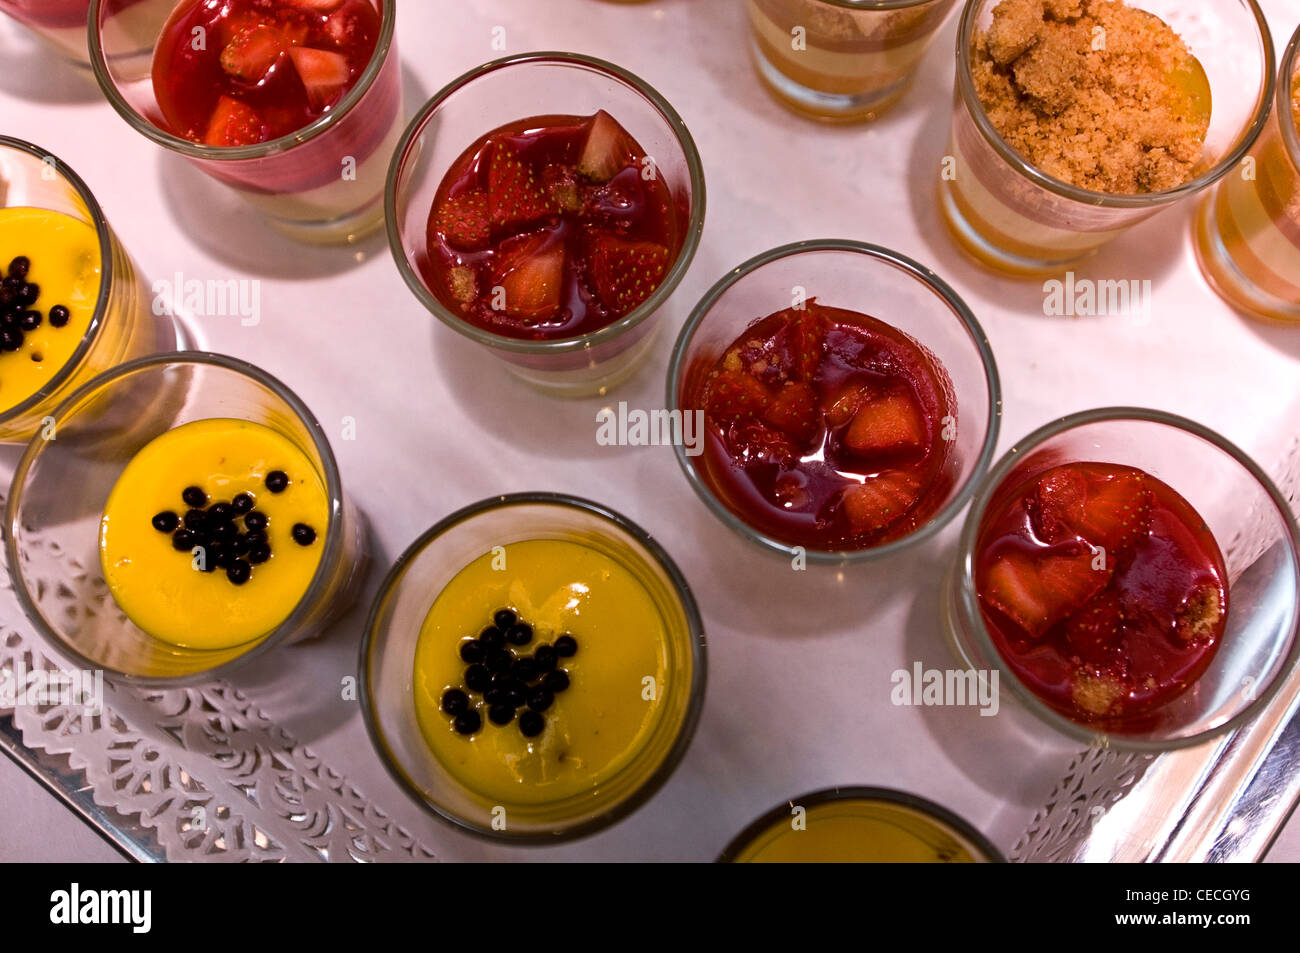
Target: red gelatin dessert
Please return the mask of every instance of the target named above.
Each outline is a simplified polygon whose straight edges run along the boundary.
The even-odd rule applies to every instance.
[[[357,82],[374,54],[381,28],[379,13],[368,0],[184,0],[169,17],[157,44],[152,71],[155,96],[165,124],[176,135],[211,146],[244,146],[280,138],[307,126],[335,106]]]
[[[1073,463],[1057,466],[999,493],[989,506],[976,547],[975,583],[986,625],[1001,655],[1022,684],[1069,719],[1121,729],[1140,727],[1143,719],[1187,690],[1208,667],[1221,640],[1228,612],[1225,564],[1212,533],[1190,504],[1169,486],[1139,469],[1102,463]]]
[[[815,299],[756,321],[731,345],[713,367],[693,372],[694,392],[688,406],[704,409],[707,432],[701,474],[718,499],[751,527],[784,544],[825,551],[868,549],[904,537],[929,520],[942,504],[952,484],[948,455],[955,432],[956,399],[947,372],[924,346],[902,331],[867,315],[821,305]]]
[[[532,340],[564,339],[588,334],[610,325],[639,307],[664,280],[680,253],[685,225],[673,203],[671,190],[641,146],[612,116],[602,111],[591,117],[548,116],[519,120],[480,137],[451,167],[438,188],[428,219],[427,255],[420,264],[426,283],[446,308],[478,327],[503,336]]]

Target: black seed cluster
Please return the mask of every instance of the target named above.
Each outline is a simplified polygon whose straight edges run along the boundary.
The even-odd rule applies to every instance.
[[[182,515],[170,510],[160,512],[150,519],[156,531],[171,534],[173,549],[189,553],[197,546],[204,549],[204,571],[210,573],[222,568],[229,583],[239,586],[251,580],[253,567],[268,562],[273,555],[267,531],[270,521],[265,513],[257,509],[254,494],[241,492],[231,500],[210,502],[208,494],[197,485],[183,488],[181,498],[188,508]],[[290,536],[301,546],[313,545],[317,537],[316,531],[306,523],[295,523]],[[266,487],[273,493],[282,492],[289,483],[284,471],[274,471],[265,478]]]
[[[463,735],[473,735],[483,727],[482,709],[486,707],[488,720],[498,726],[509,725],[518,716],[519,729],[525,737],[537,737],[545,728],[544,712],[552,706],[556,696],[570,686],[569,672],[557,667],[560,659],[574,656],[578,648],[577,640],[566,632],[551,644],[539,644],[529,656],[517,650],[533,642],[534,628],[511,608],[503,608],[494,613],[492,623],[480,633],[461,642],[458,655],[466,664],[463,688],[451,688],[444,692],[441,701],[442,711],[452,717],[454,730]],[[472,695],[481,695],[481,703],[474,700]]]
[[[39,328],[47,316],[35,307],[42,292],[38,285],[27,280],[32,265],[28,256],[17,256],[9,263],[6,274],[0,274],[0,352],[14,352],[21,349],[25,341],[25,335]],[[58,304],[49,309],[48,320],[52,327],[61,328],[67,325],[70,319],[70,312],[67,306]],[[42,359],[41,355],[33,354],[32,359],[38,361]]]

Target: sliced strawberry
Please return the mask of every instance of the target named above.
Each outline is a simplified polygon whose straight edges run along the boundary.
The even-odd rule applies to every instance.
[[[845,436],[846,445],[859,455],[872,457],[920,451],[923,447],[924,435],[921,414],[911,397],[903,393],[895,392],[867,399],[856,412]]]
[[[347,86],[350,76],[347,58],[340,53],[307,47],[295,46],[289,49],[290,56],[307,92],[309,102],[314,109],[322,110],[336,102]]]
[[[754,422],[740,428],[730,435],[728,442],[728,449],[742,464],[763,463],[786,465],[797,459],[799,452],[792,439],[786,434],[760,422]]]
[[[315,12],[324,13],[331,11],[342,5],[345,0],[288,0],[291,4],[300,8]]]
[[[211,146],[229,147],[259,143],[263,140],[264,128],[261,119],[250,106],[229,96],[220,96],[203,139],[204,144]]]
[[[799,383],[789,383],[784,386],[772,400],[763,415],[763,419],[801,443],[809,439],[817,428],[818,420],[815,395],[810,385]]]
[[[222,50],[220,61],[222,68],[229,74],[247,82],[260,82],[279,61],[287,49],[284,40],[278,31],[264,25],[241,31]]]
[[[1067,519],[1066,524],[1092,546],[1105,548],[1111,556],[1125,551],[1149,531],[1152,506],[1152,496],[1141,473],[1122,473],[1099,483],[1094,481],[1090,487],[1081,515],[1075,519]]]
[[[722,370],[712,378],[705,390],[704,401],[708,417],[719,423],[742,422],[761,417],[766,413],[771,400],[765,388],[751,376],[738,370]]]
[[[1123,611],[1119,601],[1111,592],[1104,592],[1091,600],[1082,608],[1068,618],[1064,631],[1065,639],[1070,648],[1083,661],[1098,665],[1117,662],[1122,651],[1122,640],[1125,621]]]
[[[982,589],[984,598],[1032,637],[1037,638],[1086,604],[1109,583],[1110,573],[1092,569],[1092,555],[1086,552],[1075,556],[1051,555],[1037,559],[1028,555],[1011,553],[996,561],[988,571]]]
[[[564,275],[565,254],[563,244],[546,233],[509,238],[501,244],[493,270],[493,285],[504,289],[504,309],[507,314],[529,321],[541,321],[555,316],[559,309]]]
[[[912,473],[905,471],[892,471],[868,479],[865,483],[848,487],[843,493],[841,501],[852,532],[856,535],[878,532],[895,523],[909,512],[921,498],[921,483]]]
[[[858,382],[845,385],[832,393],[823,404],[826,422],[831,427],[840,427],[852,420],[865,402],[876,394],[876,388],[868,384]]]
[[[479,250],[488,246],[490,238],[490,227],[487,194],[481,191],[470,191],[449,199],[440,206],[435,217],[435,228],[444,235],[451,245],[466,250]]]
[[[799,325],[799,360],[805,382],[813,380],[824,356],[826,336],[831,324],[814,300],[807,301],[804,308],[797,310]]]
[[[623,127],[605,111],[601,110],[593,118],[585,146],[577,166],[580,174],[594,182],[607,182],[623,169],[636,162],[639,158],[636,143]]]
[[[664,246],[650,242],[629,242],[608,234],[599,234],[592,239],[590,260],[592,283],[602,304],[617,316],[627,315],[648,298],[661,283],[667,271],[669,263],[669,251]]]
[[[490,217],[493,225],[499,228],[511,228],[529,224],[554,212],[554,208],[542,191],[532,169],[522,161],[517,151],[507,143],[501,142],[494,146],[490,160],[488,197]]]
[[[1056,467],[1040,478],[1029,501],[1029,509],[1035,532],[1042,541],[1055,544],[1074,534],[1070,526],[1077,525],[1083,514],[1083,505],[1088,493],[1087,481],[1081,472],[1070,466]]]

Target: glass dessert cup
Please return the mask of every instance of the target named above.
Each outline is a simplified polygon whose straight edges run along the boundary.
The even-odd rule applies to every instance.
[[[640,368],[658,327],[656,316],[690,266],[703,228],[706,201],[703,169],[692,137],[673,107],[642,80],[612,64],[572,53],[540,52],[499,59],[463,75],[433,97],[413,120],[392,160],[385,201],[389,243],[400,274],[422,305],[450,328],[484,346],[515,376],[552,395],[569,397],[605,394]],[[465,149],[489,131],[531,116],[590,116],[604,109],[631,134],[653,160],[655,172],[669,187],[679,220],[680,251],[653,293],[630,312],[595,331],[571,337],[537,340],[507,337],[469,322],[446,305],[430,287],[425,276],[429,253],[427,220],[441,183]]]
[[[1237,166],[1265,127],[1271,103],[1274,61],[1271,34],[1255,0],[1186,3],[1175,0],[1137,0],[1129,4],[1159,17],[1184,39],[1204,69],[1213,103],[1202,159],[1189,180],[1172,189],[1131,194],[1105,193],[1077,187],[1045,173],[1012,148],[994,128],[977,93],[972,64],[976,31],[986,29],[999,0],[969,0],[963,13],[958,33],[955,101],[951,134],[939,185],[940,208],[954,240],[968,255],[987,267],[1014,275],[1033,276],[1059,271],[1092,253],[1134,225],[1217,182]]]
[[[793,544],[791,540],[757,527],[755,518],[726,501],[708,471],[709,451],[692,456],[682,442],[675,449],[685,476],[705,504],[726,525],[745,538],[784,555],[826,565],[882,559],[935,534],[960,511],[974,491],[975,482],[992,460],[1000,419],[1000,385],[995,361],[979,323],[958,295],[932,271],[891,250],[854,241],[824,240],[796,243],[771,250],[732,270],[705,295],[686,323],[676,343],[669,368],[666,401],[671,412],[705,414],[701,398],[706,378],[750,324],[802,298],[823,308],[843,309],[869,316],[910,337],[949,378],[951,420],[939,421],[947,448],[941,469],[926,494],[927,517],[901,536],[865,548],[847,549]],[[714,440],[706,417],[707,440]]]
[[[1241,450],[1204,426],[1163,412],[1130,408],[1107,408],[1080,413],[1055,421],[1020,441],[989,473],[976,495],[962,533],[958,553],[941,594],[941,607],[956,656],[968,670],[998,673],[1000,684],[1009,685],[1019,705],[1004,708],[1038,736],[1050,730],[1077,741],[1128,751],[1157,752],[1193,746],[1242,726],[1268,704],[1300,657],[1300,533],[1286,501],[1268,477]],[[976,586],[979,539],[989,513],[996,512],[1007,491],[1062,463],[1093,462],[1137,468],[1167,484],[1194,509],[1218,544],[1226,564],[1227,613],[1225,629],[1206,670],[1180,693],[1126,725],[1114,721],[1109,725],[1068,717],[1047,703],[1018,676],[997,645],[984,616]]]
[[[943,807],[913,794],[884,788],[855,786],[814,791],[782,803],[754,821],[732,840],[717,859],[722,863],[1005,863],[1001,853],[974,827]]]
[[[19,209],[38,209],[65,216],[92,229],[98,257],[87,263],[99,271],[98,297],[82,306],[91,313],[81,338],[62,365],[45,374],[39,385],[27,396],[0,409],[0,443],[23,443],[37,431],[60,401],[97,374],[129,359],[177,346],[177,327],[168,319],[153,316],[151,307],[152,295],[108,223],[96,199],[79,176],[48,151],[22,140],[0,136],[0,205],[6,214]],[[46,285],[38,307],[46,308],[60,292]],[[4,360],[20,360],[24,353],[4,355]],[[80,321],[66,329],[71,335]]]
[[[780,101],[801,114],[825,121],[852,122],[876,119],[905,93],[932,39],[956,0],[746,0],[751,33],[751,55],[762,84]]]
[[[1296,30],[1284,54],[1277,82],[1275,110],[1266,130],[1250,154],[1249,163],[1227,176],[1200,201],[1194,226],[1195,249],[1204,277],[1220,296],[1234,306],[1251,315],[1287,322],[1300,321],[1300,135],[1293,120],[1293,97],[1299,93],[1297,71],[1300,67],[1300,30]]]
[[[232,358],[199,351],[134,360],[92,380],[52,412],[51,439],[36,436],[26,449],[16,471],[6,513],[6,549],[12,585],[30,621],[58,652],[90,668],[103,669],[126,681],[154,685],[188,684],[221,676],[280,644],[315,636],[356,599],[366,568],[365,530],[361,517],[343,493],[336,461],[319,424],[293,392],[261,370]],[[298,601],[286,603],[282,622],[248,641],[219,648],[184,647],[147,632],[128,617],[114,597],[101,564],[101,517],[120,478],[145,445],[185,424],[213,419],[260,424],[294,449],[316,472],[329,516],[314,544],[322,548],[318,563]],[[138,588],[132,597],[147,600]]]
[[[390,773],[420,805],[455,827],[484,837],[514,844],[552,844],[590,834],[625,817],[647,801],[669,777],[689,746],[702,708],[706,671],[703,625],[688,586],[669,556],[641,529],[614,512],[589,501],[552,493],[527,493],[490,498],[450,515],[421,536],[399,559],[380,588],[367,624],[360,653],[362,708],[370,737]],[[423,630],[460,578],[486,559],[501,559],[507,577],[523,546],[538,543],[584,547],[628,574],[660,620],[657,712],[618,756],[595,768],[596,741],[574,723],[556,730],[588,777],[557,792],[560,772],[545,777],[551,790],[525,780],[527,759],[549,759],[550,727],[517,763],[507,791],[493,790],[486,768],[468,752],[462,765],[437,753],[490,742],[486,732],[518,733],[523,726],[482,723],[483,733],[467,739],[453,733],[448,723],[434,726],[447,736],[439,748],[425,735],[417,710],[423,683],[417,661]],[[574,615],[580,647],[573,660],[573,684],[546,714],[574,701],[575,692],[611,690],[592,667],[599,639],[580,632],[582,610],[599,619],[599,593],[590,593]],[[635,719],[646,704],[645,679],[628,669],[630,692],[598,698],[602,721],[613,735],[629,714]],[[502,601],[495,596],[476,596],[475,605],[487,614],[466,633],[456,632],[445,648],[453,654],[460,634],[474,635]],[[512,599],[529,585],[513,576],[506,582]],[[577,568],[561,568],[564,579]]]
[[[169,130],[155,92],[152,70],[156,50],[176,3],[151,0],[136,8],[133,0],[91,0],[89,43],[92,70],[108,101],[135,130],[234,190],[281,232],[296,240],[312,243],[351,243],[381,227],[383,212],[382,196],[388,160],[403,128],[401,76],[394,36],[396,0],[370,0],[380,15],[380,34],[369,64],[338,103],[293,133],[251,145],[215,146],[192,141]]]
[[[29,29],[39,38],[65,58],[78,65],[88,67],[89,61],[86,43],[86,16],[91,0],[0,0],[0,13],[7,14]]]

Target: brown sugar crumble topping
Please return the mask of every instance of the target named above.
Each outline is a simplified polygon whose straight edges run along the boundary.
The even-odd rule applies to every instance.
[[[1115,0],[1003,0],[994,9],[991,25],[975,37],[972,64],[976,90],[992,125],[1009,145],[1039,169],[1076,187],[1115,195],[1171,190],[1192,178],[1201,160],[1210,117],[1208,83],[1188,47],[1173,29],[1155,16]]]

